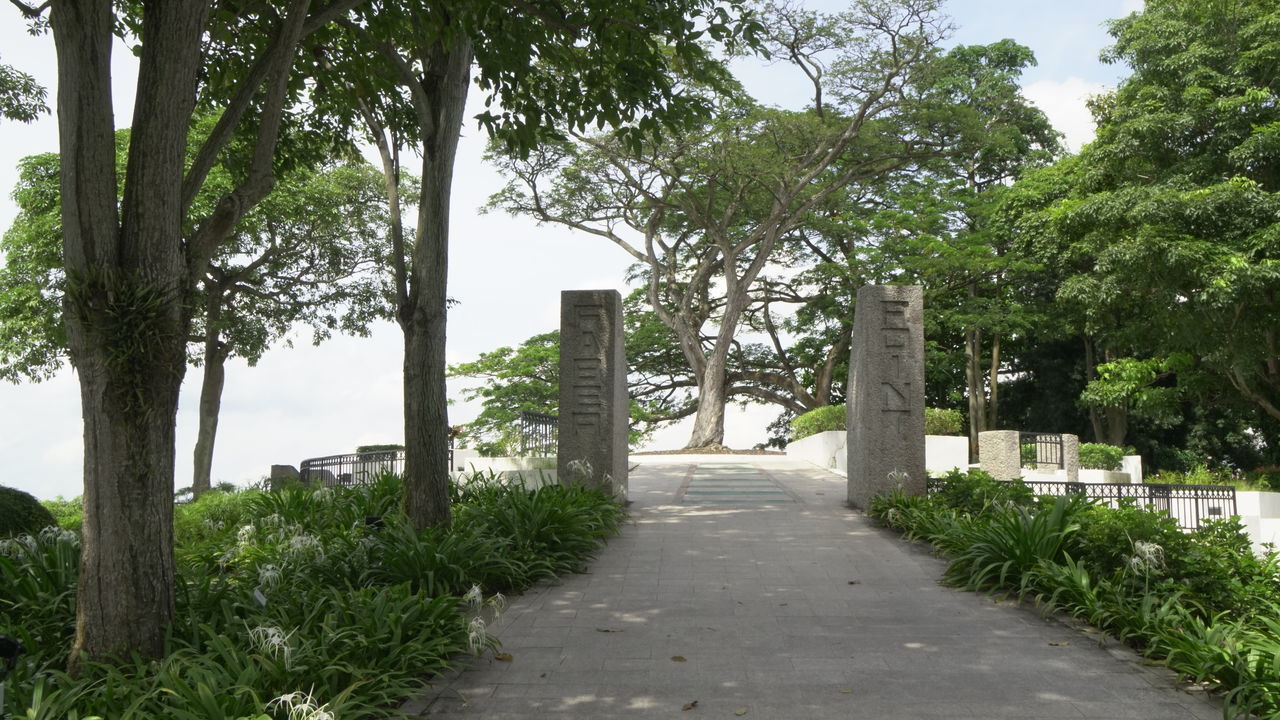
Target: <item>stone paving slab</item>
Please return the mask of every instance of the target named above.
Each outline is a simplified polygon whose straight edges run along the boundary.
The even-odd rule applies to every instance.
[[[1223,714],[1218,700],[1182,692],[1172,671],[1144,666],[1132,651],[1039,616],[1027,608],[939,585],[943,562],[871,524],[864,515],[843,505],[845,479],[813,466],[772,456],[639,456],[630,477],[632,519],[585,573],[538,587],[517,599],[493,628],[510,662],[487,656],[436,683],[401,709],[416,718],[682,718],[941,720],[951,718],[1216,720]],[[689,500],[689,488],[764,479],[777,488],[777,502]]]

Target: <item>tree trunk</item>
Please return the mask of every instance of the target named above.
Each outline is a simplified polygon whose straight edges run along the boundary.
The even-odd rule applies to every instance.
[[[165,631],[175,613],[172,501],[176,410],[186,361],[188,279],[182,241],[181,192],[185,152],[207,5],[199,2],[145,4],[142,31],[143,42],[123,201],[117,202],[110,60],[114,17],[110,0],[67,0],[54,3],[51,19],[57,51],[62,218],[67,287],[64,312],[70,356],[80,379],[84,433],[84,521],[75,636],[68,669],[78,673],[84,660],[121,659],[134,652],[151,659],[163,654]]]
[[[986,430],[986,409],[982,362],[981,341],[981,331],[975,328],[968,328],[965,332],[965,375],[968,395],[970,455],[972,460],[978,458],[978,447],[979,433]]]
[[[999,334],[994,334],[991,343],[991,357],[987,382],[987,396],[984,428],[990,428],[998,427],[997,419],[998,415],[998,381],[1001,346]]]
[[[706,370],[700,378],[699,387],[698,407],[691,436],[685,448],[697,448],[722,445],[724,438],[724,421],[726,400],[726,382],[724,362],[715,363],[716,352],[708,363]]]
[[[207,324],[201,394],[199,402],[197,438],[194,451],[193,462],[194,470],[192,484],[193,495],[197,497],[211,489],[211,468],[220,410],[221,393],[224,387],[226,354],[214,325],[220,312],[211,308],[207,315]]]
[[[399,320],[405,335],[404,396],[406,461],[405,474],[406,510],[416,528],[449,524],[449,433],[445,371],[445,360],[449,210],[453,170],[468,88],[472,48],[466,34],[459,32],[449,47],[435,45],[424,51],[426,71],[416,105],[422,134],[422,171],[417,228],[407,304],[399,309]]]

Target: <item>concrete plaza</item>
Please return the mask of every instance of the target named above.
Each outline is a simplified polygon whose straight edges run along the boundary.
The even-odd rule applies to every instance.
[[[939,585],[945,562],[875,526],[863,514],[845,507],[845,478],[813,466],[776,456],[633,456],[630,480],[631,519],[584,574],[566,577],[517,597],[492,629],[502,643],[500,660],[488,653],[403,706],[410,717],[471,717],[492,720],[555,718],[655,718],[840,719],[1049,718],[1212,720],[1223,717],[1220,701],[1184,691],[1171,671],[1143,665],[1139,656],[1119,644],[1039,616],[1032,609]]]

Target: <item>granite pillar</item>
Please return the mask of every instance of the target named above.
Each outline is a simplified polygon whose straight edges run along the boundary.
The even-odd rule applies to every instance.
[[[557,475],[562,483],[583,482],[606,491],[622,502],[627,494],[629,406],[621,295],[615,290],[562,291],[559,370],[560,379]]]
[[[924,494],[926,490],[924,417],[923,294],[920,286],[864,286],[858,291],[847,390],[847,500],[854,507],[865,509],[873,496],[890,490],[899,483],[910,494]]]
[[[1062,454],[1063,466],[1067,482],[1079,482],[1080,461],[1079,456],[1079,439],[1077,435],[1071,434],[1062,434]]]
[[[979,461],[981,470],[991,475],[994,479],[1004,481],[1013,480],[1022,477],[1021,447],[1019,431],[1002,431],[985,431],[979,433]]]

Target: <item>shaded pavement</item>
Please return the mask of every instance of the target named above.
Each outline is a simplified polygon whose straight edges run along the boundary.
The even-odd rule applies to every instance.
[[[908,544],[844,505],[845,479],[808,464],[774,456],[633,456],[630,482],[631,518],[620,536],[613,538],[586,574],[566,577],[517,598],[492,628],[510,660],[497,660],[489,653],[453,675],[436,679],[429,692],[402,707],[410,716],[506,719],[581,718],[915,719],[971,718],[1214,719],[1223,716],[1219,701],[1181,690],[1172,671],[1145,666],[1129,649],[1038,616],[1033,610],[938,584],[945,564],[921,546]]]

